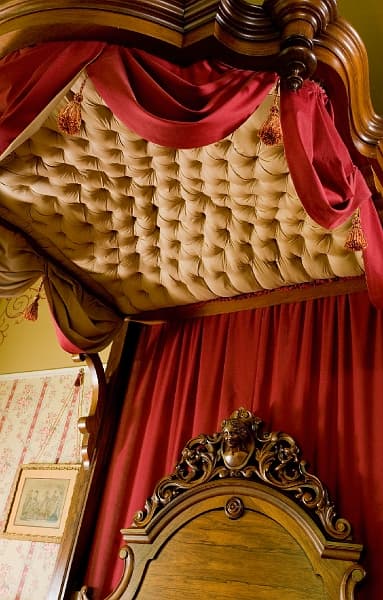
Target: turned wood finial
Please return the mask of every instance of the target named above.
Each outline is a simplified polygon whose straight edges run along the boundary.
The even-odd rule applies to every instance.
[[[310,3],[305,0],[265,0],[263,6],[281,33],[281,42],[278,60],[279,72],[283,81],[287,83],[288,89],[297,90],[302,86],[304,80],[312,76],[316,69],[317,59],[313,50],[314,38],[326,29],[327,25],[337,19],[337,5],[336,0],[319,0]]]

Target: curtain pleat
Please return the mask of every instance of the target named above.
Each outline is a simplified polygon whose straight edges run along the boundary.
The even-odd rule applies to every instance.
[[[332,229],[343,222],[359,208],[362,227],[368,242],[363,254],[370,299],[379,308],[383,308],[383,232],[380,218],[371,197],[371,193],[361,172],[353,163],[348,149],[340,134],[335,127],[331,106],[323,89],[314,81],[305,81],[298,93],[284,89],[281,95],[281,120],[286,158],[295,188],[305,209],[315,222],[328,229]]]
[[[186,442],[198,433],[212,433],[219,430],[221,421],[241,406],[252,410],[265,421],[268,430],[283,430],[295,438],[311,468],[328,487],[340,515],[350,520],[354,530],[354,540],[365,545],[368,576],[358,597],[371,600],[379,597],[378,591],[383,582],[380,566],[382,555],[380,544],[383,533],[383,484],[381,478],[383,463],[382,408],[381,393],[383,369],[383,313],[370,305],[366,292],[352,295],[326,298],[144,328],[135,360],[90,557],[86,582],[92,589],[95,599],[103,598],[117,583],[123,566],[117,552],[122,542],[119,529],[130,525],[135,511],[143,507],[145,499],[150,496],[158,479],[172,471]]]
[[[125,125],[146,139],[162,145],[178,148],[200,146],[218,141],[233,131],[253,113],[276,82],[278,75],[274,72],[259,72],[231,67],[216,60],[200,60],[187,66],[180,66],[139,49],[129,48],[92,41],[77,42],[48,42],[16,51],[0,59],[0,156],[50,103],[57,104],[71,81],[85,69],[101,96],[112,111]]]

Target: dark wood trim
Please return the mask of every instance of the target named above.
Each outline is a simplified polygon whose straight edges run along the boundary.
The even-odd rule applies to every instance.
[[[99,414],[98,425],[97,434],[92,460],[88,468],[82,468],[79,474],[68,520],[68,526],[61,543],[49,591],[48,600],[60,600],[69,599],[73,592],[80,589],[84,578],[88,555],[95,526],[101,497],[119,418],[125,395],[126,387],[141,326],[135,323],[125,322],[113,342],[105,374],[105,389],[102,385],[102,392],[99,396],[97,404],[97,410]],[[120,368],[122,363],[125,368]]]
[[[367,52],[357,33],[348,22],[339,17],[335,23],[331,23],[321,37],[315,40],[315,51],[319,62],[333,70],[343,83],[351,110],[349,114],[351,135],[358,151],[369,158],[376,158],[381,161],[381,143],[383,131],[383,119],[375,113],[370,96],[369,69]]]
[[[240,311],[283,304],[305,301],[320,298],[366,291],[367,287],[364,276],[340,278],[330,280],[319,280],[312,283],[293,285],[271,290],[241,295],[231,298],[221,298],[214,300],[143,313],[139,315],[131,316],[131,320],[147,324],[156,324],[178,319],[186,319]]]
[[[78,3],[73,0],[6,0],[2,5],[0,17],[0,57],[14,50],[39,42],[63,40],[102,40],[116,44],[137,46],[179,62],[210,56],[215,56],[238,67],[278,71],[292,89],[302,84],[303,80],[316,74],[321,65],[336,72],[346,92],[350,108],[348,118],[352,141],[359,153],[378,164],[378,177],[383,178],[383,118],[375,113],[370,97],[368,59],[366,49],[359,35],[338,13],[336,0],[265,0],[262,6],[242,0],[96,0]]]

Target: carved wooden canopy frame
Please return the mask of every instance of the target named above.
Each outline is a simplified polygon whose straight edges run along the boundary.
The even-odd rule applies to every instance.
[[[333,600],[352,600],[355,586],[364,576],[364,568],[357,563],[363,546],[351,542],[351,527],[348,521],[338,516],[326,488],[316,476],[308,472],[306,463],[301,457],[301,451],[291,436],[282,432],[265,433],[262,420],[241,407],[222,423],[221,431],[212,435],[200,435],[187,443],[173,473],[160,480],[144,509],[136,514],[132,527],[122,531],[125,542],[120,554],[125,562],[125,570],[119,585],[107,599],[147,597],[155,588],[161,597],[159,590],[169,576],[175,586],[187,579],[191,598],[197,597],[202,584],[198,580],[201,575],[193,570],[193,552],[188,542],[197,539],[195,525],[199,519],[210,528],[197,546],[197,561],[206,560],[206,571],[214,567],[214,555],[220,544],[226,548],[236,530],[234,523],[225,544],[220,538],[220,527],[229,521],[244,522],[239,545],[244,551],[235,579],[248,586],[263,586],[257,580],[257,569],[265,569],[260,548],[264,528],[283,532],[303,553],[304,561],[316,586],[320,579],[321,591],[309,597]],[[303,577],[304,567],[301,558],[285,584],[277,563],[275,575],[280,574],[278,589],[261,597],[276,598],[288,588],[290,594],[296,580]],[[179,535],[178,554],[184,555],[179,565],[176,556],[156,566],[165,548],[167,553]],[[224,564],[219,571],[218,584],[211,575],[212,585],[220,585],[219,578],[229,587],[230,576]],[[279,540],[275,538],[275,547],[268,547],[266,561],[277,551]],[[251,527],[250,517],[266,521],[262,526]],[[87,598],[85,585],[82,590],[82,598]],[[287,550],[282,562],[290,559]],[[254,597],[238,594],[238,598]],[[255,591],[248,587],[245,594]],[[297,595],[287,597],[302,598],[296,591]],[[274,587],[271,580],[266,587]],[[271,538],[274,545],[274,533]]]
[[[304,79],[315,76],[326,81],[326,85],[332,86],[335,80],[342,84],[349,107],[349,132],[358,152],[375,162],[379,178],[383,166],[383,119],[374,112],[370,97],[368,59],[365,47],[357,33],[338,13],[336,0],[263,0],[213,0],[106,0],[93,0],[77,3],[72,0],[4,0],[0,17],[0,56],[22,47],[39,42],[57,40],[78,40],[101,39],[113,43],[138,46],[180,62],[208,56],[217,56],[235,66],[265,70],[278,71],[285,82],[294,89],[300,86]]]

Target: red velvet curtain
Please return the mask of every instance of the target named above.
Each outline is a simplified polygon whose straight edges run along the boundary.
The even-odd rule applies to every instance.
[[[186,442],[196,434],[218,431],[222,419],[241,406],[252,410],[265,420],[268,430],[283,430],[295,437],[312,469],[328,487],[340,515],[350,520],[354,528],[354,539],[365,544],[368,576],[358,597],[370,600],[378,598],[383,584],[381,539],[383,535],[383,438],[381,431],[383,412],[382,394],[383,358],[383,314],[370,305],[366,292],[351,295],[319,299],[144,328],[135,359],[94,540],[86,581],[94,590],[95,600],[104,597],[117,582],[122,565],[117,553],[122,541],[118,530],[130,524],[134,512],[141,508],[159,478],[172,471]]]

